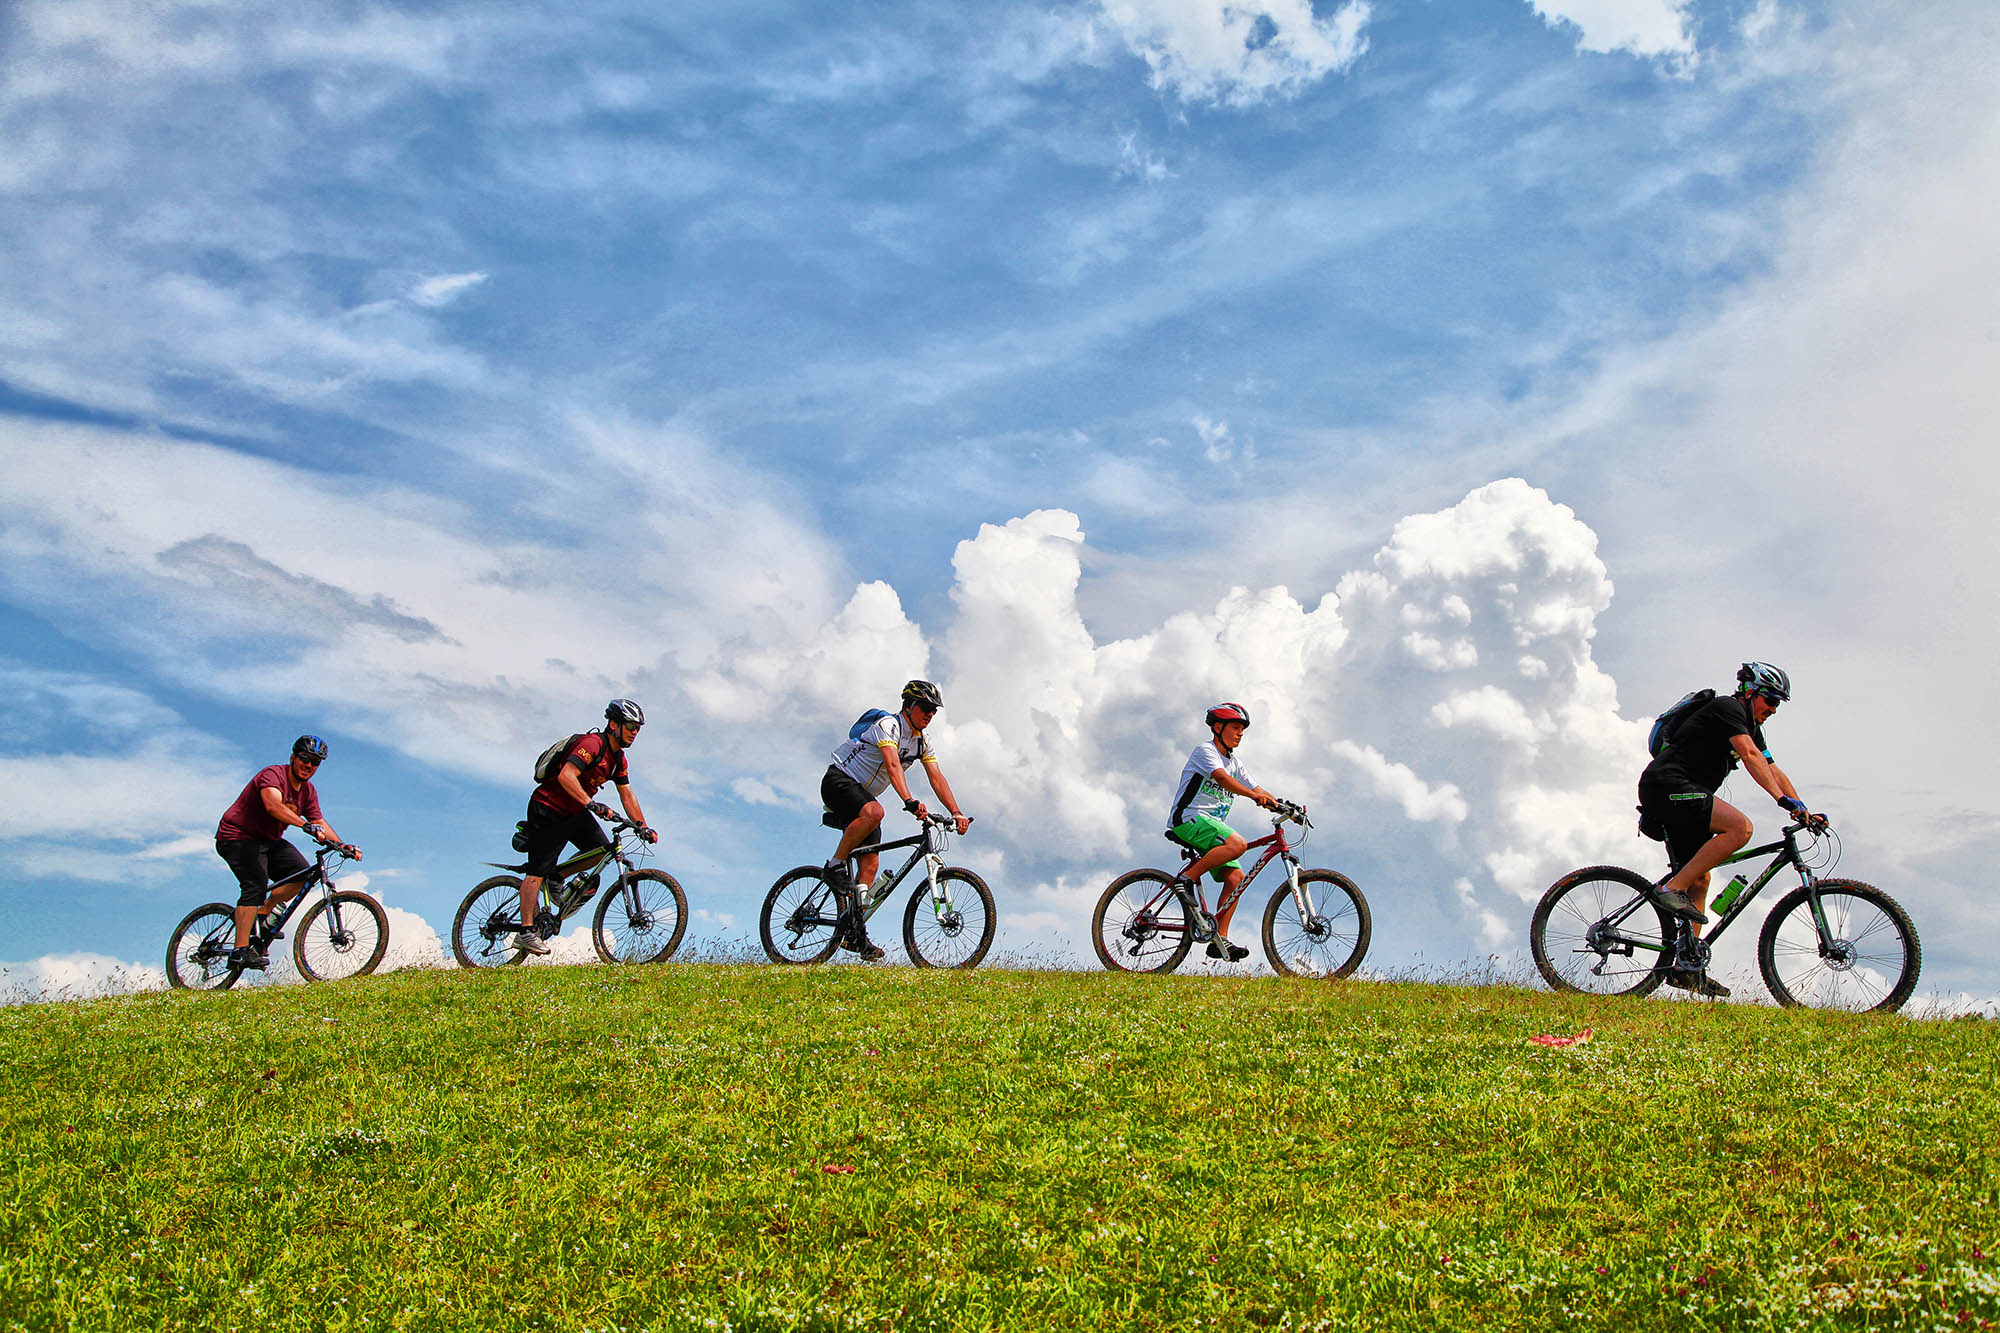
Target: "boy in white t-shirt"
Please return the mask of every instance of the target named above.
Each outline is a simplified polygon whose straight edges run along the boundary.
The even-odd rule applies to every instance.
[[[1230,943],[1225,936],[1236,905],[1232,896],[1245,874],[1238,860],[1249,842],[1225,822],[1235,796],[1246,796],[1267,810],[1280,804],[1277,797],[1252,782],[1235,756],[1250,722],[1247,708],[1227,701],[1210,708],[1205,715],[1213,740],[1195,747],[1176,786],[1168,821],[1169,835],[1198,854],[1181,876],[1197,883],[1203,874],[1211,874],[1222,886],[1221,902],[1228,904],[1218,912],[1216,934],[1206,947],[1209,957],[1235,962],[1247,957],[1249,949]]]

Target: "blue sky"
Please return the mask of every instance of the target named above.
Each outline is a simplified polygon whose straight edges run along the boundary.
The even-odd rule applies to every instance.
[[[1539,887],[1584,860],[1652,864],[1626,818],[1650,713],[1752,655],[1785,663],[1800,691],[1771,734],[1780,762],[1844,830],[1844,871],[1897,892],[1925,931],[1925,993],[1993,999],[1995,781],[1973,750],[1997,719],[1976,689],[1995,586],[1982,535],[1993,487],[2000,114],[1991,7],[1577,0],[1308,4],[1305,0],[657,7],[24,3],[0,24],[0,676],[0,866],[11,902],[10,976],[61,979],[155,966],[172,922],[226,883],[206,837],[243,780],[306,729],[334,742],[322,795],[414,950],[504,847],[536,752],[626,694],[653,715],[632,761],[706,941],[747,939],[764,886],[821,848],[816,780],[844,723],[917,673],[946,687],[938,744],[977,829],[958,849],[1000,892],[1003,952],[1078,957],[1096,889],[1155,852],[1159,806],[1213,698],[1252,702],[1251,773],[1326,815],[1308,858],[1352,872],[1376,903],[1375,965],[1393,970],[1519,953]],[[1767,827],[1776,813],[1741,780],[1732,794]]]

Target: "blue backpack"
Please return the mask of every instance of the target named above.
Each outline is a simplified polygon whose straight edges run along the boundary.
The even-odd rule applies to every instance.
[[[1671,744],[1674,736],[1692,713],[1716,697],[1716,690],[1705,688],[1689,692],[1657,717],[1649,734],[1648,744],[1649,754],[1656,757]]]
[[[850,739],[857,740],[861,738],[864,732],[881,720],[893,715],[890,711],[878,708],[872,708],[864,711],[850,729],[849,734]]]

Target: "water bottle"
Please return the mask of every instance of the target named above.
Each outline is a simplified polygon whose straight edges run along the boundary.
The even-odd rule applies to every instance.
[[[1747,885],[1746,877],[1739,874],[1728,883],[1712,904],[1710,910],[1717,915],[1725,914],[1735,903]]]

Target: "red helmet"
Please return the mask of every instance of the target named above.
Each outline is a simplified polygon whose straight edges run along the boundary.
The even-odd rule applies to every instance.
[[[1211,727],[1230,722],[1241,722],[1247,727],[1250,722],[1250,717],[1247,709],[1238,703],[1224,702],[1211,707],[1205,715],[1206,723]]]

